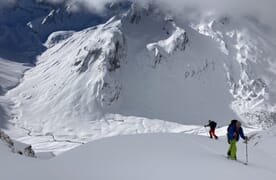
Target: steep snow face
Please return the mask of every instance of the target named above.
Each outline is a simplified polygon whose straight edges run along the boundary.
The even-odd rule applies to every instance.
[[[193,26],[197,31],[217,41],[222,52],[229,56],[230,60],[225,65],[231,92],[235,100],[231,103],[232,109],[249,125],[256,126],[268,127],[275,123],[275,93],[273,90],[275,86],[274,76],[276,71],[275,66],[275,50],[276,44],[269,38],[269,34],[267,34],[262,26],[257,24],[249,18],[242,19],[239,21],[226,17],[216,20],[211,20],[207,18],[195,26]]]
[[[204,124],[208,118],[217,120],[221,124],[227,124],[229,119],[236,116],[230,108],[232,100],[223,66],[225,55],[217,50],[216,43],[195,31],[186,24],[180,25],[170,17],[165,15],[156,8],[151,6],[144,8],[135,5],[125,14],[112,18],[104,24],[92,27],[78,32],[68,31],[61,31],[51,34],[45,44],[48,49],[39,57],[35,67],[26,72],[21,84],[5,96],[13,102],[8,107],[13,110],[9,116],[7,125],[9,134],[20,140],[33,145],[36,151],[63,151],[92,140],[112,135],[160,132],[180,132],[175,130],[183,127],[172,123],[167,123],[163,121],[178,122],[184,124]]]
[[[170,17],[162,14],[159,10],[153,7],[142,9],[134,6],[129,14],[124,20],[124,31],[127,41],[128,48],[127,59],[127,63],[122,65],[120,78],[122,85],[121,98],[119,98],[118,105],[111,111],[129,115],[133,115],[159,119],[187,124],[203,124],[208,119],[216,119],[221,124],[226,124],[228,120],[236,116],[230,107],[232,100],[223,66],[226,56],[218,50],[215,42],[199,34],[190,28],[188,24],[182,24],[175,21]]]
[[[189,28],[189,34],[181,27],[177,26],[173,20],[165,16],[156,8],[146,9],[133,6],[131,10],[122,17],[114,17],[104,24],[73,33],[61,32],[53,34],[46,43],[53,46],[40,56],[36,67],[27,72],[22,83],[15,89],[9,92],[8,96],[13,99],[18,109],[16,123],[45,133],[57,131],[62,127],[72,127],[76,125],[99,119],[106,113],[117,113],[132,116],[138,116],[190,124],[202,124],[208,118],[214,118],[225,124],[231,118],[235,116],[229,107],[232,99],[230,94],[223,65],[225,57],[223,53],[217,51],[215,43]],[[61,37],[66,38],[55,45],[52,43]]]
[[[38,62],[35,68],[27,71],[21,84],[16,88],[8,92],[7,97],[14,102],[9,104],[9,108],[13,109],[11,114],[4,116],[10,121],[6,122],[7,132],[19,140],[33,145],[34,149],[38,152],[52,151],[58,153],[65,151],[88,141],[114,135],[127,134],[183,131],[182,127],[178,130],[179,125],[158,120],[151,120],[141,117],[127,117],[120,115],[108,115],[109,108],[115,105],[120,96],[122,85],[119,80],[119,75],[122,64],[126,62],[127,50],[126,39],[121,30],[122,26],[121,19],[113,18],[107,23],[78,32],[59,32],[53,33],[45,44],[49,49],[38,58]],[[193,127],[187,129],[193,129]]]
[[[15,89],[9,92],[8,96],[14,99],[15,103],[20,106],[18,114],[18,119],[23,121],[29,128],[39,130],[41,127],[43,132],[57,131],[62,127],[74,126],[77,122],[81,127],[82,122],[87,122],[93,120],[98,119],[102,112],[102,108],[107,105],[111,105],[118,98],[118,94],[121,87],[116,81],[110,77],[108,72],[115,72],[120,66],[120,61],[124,60],[126,43],[124,37],[119,29],[122,23],[119,20],[112,19],[105,24],[90,28],[80,32],[74,33],[72,36],[46,51],[39,59],[37,66],[26,73],[24,79],[24,83],[22,83]],[[51,43],[56,36],[51,36]]]

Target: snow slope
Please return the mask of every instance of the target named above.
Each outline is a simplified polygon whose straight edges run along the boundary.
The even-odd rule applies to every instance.
[[[87,17],[85,12],[74,13],[67,11],[68,7],[48,5],[25,1],[21,1],[15,8],[5,12],[3,17],[11,17],[11,21],[7,23],[7,18],[0,18],[5,36],[0,40],[0,44],[11,43],[8,47],[0,46],[0,55],[14,54],[8,49],[15,44],[21,45],[16,48],[31,57],[27,62],[36,62],[35,67],[26,72],[20,84],[2,97],[1,120],[6,132],[14,138],[33,145],[36,151],[52,151],[59,153],[92,140],[115,135],[164,132],[175,132],[175,130],[205,124],[208,119],[212,119],[218,122],[220,126],[227,125],[232,118],[240,118],[246,126],[267,128],[275,124],[275,115],[274,111],[275,101],[274,95],[275,57],[274,51],[275,45],[261,25],[249,18],[218,17],[210,14],[200,16],[196,19],[185,18],[163,12],[154,4],[143,6],[134,3],[130,6],[122,4],[103,17],[91,14]],[[9,25],[21,16],[19,25],[17,29]],[[33,7],[37,8],[31,16],[27,14]],[[86,17],[81,21],[75,23],[74,18]],[[27,43],[17,43],[21,39]],[[17,40],[9,42],[9,38]],[[187,124],[192,126],[178,125]],[[38,47],[33,49],[29,47]],[[42,43],[47,38],[46,42]]]
[[[105,180],[110,179],[117,180],[140,180],[191,179],[206,179],[211,178],[216,180],[223,179],[227,180],[238,179],[248,179],[252,180],[267,179],[271,180],[276,178],[275,167],[275,144],[265,145],[265,149],[274,149],[273,154],[268,153],[264,153],[258,148],[253,148],[251,144],[249,146],[249,165],[244,165],[243,163],[227,160],[225,156],[228,146],[224,138],[217,140],[209,140],[209,138],[191,135],[179,134],[149,134],[147,135],[114,137],[93,142],[73,150],[48,161],[30,159],[12,155],[3,151],[0,152],[2,162],[0,168],[5,170],[0,173],[2,179],[39,179],[43,180],[54,179],[64,179],[68,180],[81,179],[90,179]],[[238,158],[243,162],[245,157],[245,146],[242,142],[238,142]]]
[[[225,17],[216,19],[207,16],[202,19],[200,23],[193,24],[192,27],[200,33],[210,37],[217,42],[221,51],[228,55],[229,61],[225,63],[226,72],[227,74],[230,87],[230,91],[234,98],[234,100],[231,104],[232,109],[239,115],[241,119],[249,125],[267,127],[269,127],[275,123],[275,96],[273,91],[275,84],[274,78],[275,74],[275,43],[271,37],[273,36],[269,29],[260,23],[255,19],[251,17],[244,17],[238,20],[230,17]],[[233,63],[232,59],[237,62],[238,63]]]
[[[252,139],[252,144],[257,147],[261,149],[265,154],[271,154],[274,158],[276,157],[275,150],[274,148],[266,148],[266,147],[271,145],[274,144],[276,135],[276,126],[274,126],[264,131],[257,133],[256,134]]]
[[[131,18],[127,16],[122,20],[115,18],[111,19],[107,23],[75,33],[70,37],[51,48],[40,56],[36,67],[26,73],[23,82],[16,88],[8,93],[8,97],[15,99],[15,103],[20,105],[19,119],[30,123],[38,117],[40,122],[67,124],[81,120],[85,122],[98,119],[107,112],[138,116],[190,124],[202,124],[206,117],[219,119],[223,122],[235,116],[229,107],[232,99],[228,89],[226,77],[223,68],[222,54],[214,55],[215,45],[211,46],[212,41],[191,33],[190,46],[186,48],[188,41],[186,32],[171,22],[165,21],[162,16],[153,14],[136,26],[127,21]],[[148,33],[139,29],[148,24],[152,24]],[[161,29],[164,25],[173,34],[169,35]],[[134,33],[139,34],[140,39],[135,45]],[[195,54],[196,49],[202,49],[202,45],[206,50],[199,54]],[[163,37],[168,40],[154,43],[155,39],[159,39]],[[169,58],[155,59],[161,53]],[[134,51],[143,47],[142,51]],[[37,109],[31,110],[34,105]],[[214,56],[219,59],[212,60]],[[182,46],[178,46],[181,40]],[[183,109],[187,109],[183,115]],[[200,42],[197,38],[202,38]],[[163,44],[168,44],[168,48]],[[152,55],[153,50],[156,54]],[[167,50],[169,52],[161,52]],[[212,106],[208,105],[212,102]]]
[[[106,115],[115,122],[117,113],[127,122],[140,117],[146,121],[150,119],[160,119],[161,127],[163,120],[193,125],[205,123],[209,118],[217,120],[222,125],[226,125],[230,119],[237,116],[230,108],[232,100],[223,66],[224,54],[217,50],[217,44],[210,39],[199,34],[187,25],[180,27],[171,19],[154,7],[145,8],[134,5],[127,13],[113,17],[106,23],[76,32],[59,31],[51,35],[45,44],[49,49],[40,56],[35,67],[25,73],[22,83],[14,89],[8,92],[6,97],[14,103],[11,107],[13,115],[9,119],[9,127],[7,131],[14,137],[28,143],[29,136],[49,139],[62,142],[67,141],[71,144],[79,145],[93,139],[98,134],[92,134],[98,125],[105,127]],[[156,132],[144,127],[143,131]],[[114,136],[119,133],[115,130]],[[99,137],[104,137],[103,132]],[[37,144],[43,143],[40,140]],[[145,25],[149,29],[144,29]],[[98,131],[102,132],[102,128]]]

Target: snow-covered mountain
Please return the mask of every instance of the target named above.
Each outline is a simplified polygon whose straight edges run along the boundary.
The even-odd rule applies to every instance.
[[[161,132],[181,132],[194,129],[194,133],[202,133],[200,127],[191,125],[202,125],[209,119],[217,120],[220,126],[227,125],[232,118],[239,118],[248,126],[256,128],[266,128],[275,124],[275,81],[275,43],[262,25],[250,17],[215,16],[211,14],[199,16],[198,19],[192,19],[165,12],[155,4],[145,5],[119,2],[107,5],[109,11],[103,15],[94,14],[89,12],[70,12],[70,6],[61,4],[55,5],[33,1],[21,0],[13,7],[2,12],[0,20],[0,55],[0,67],[1,93],[6,95],[0,97],[1,127],[13,137],[23,142],[32,144],[36,151],[63,151],[92,140],[113,135]],[[32,64],[32,68],[23,65],[18,62]],[[20,78],[25,69],[30,69],[25,73],[19,84]],[[8,78],[15,76],[12,81]]]
[[[102,23],[106,21],[115,14],[119,13],[129,6],[129,3],[115,3],[109,4],[107,13],[101,15],[84,10],[80,12],[74,11],[72,5],[63,3],[47,3],[50,1],[38,0],[14,0],[11,6],[0,11],[0,30],[1,34],[0,41],[0,49],[1,57],[22,62],[32,63],[36,63],[36,56],[46,50],[42,42],[45,42],[51,33],[60,30],[78,31],[83,29],[89,27]]]

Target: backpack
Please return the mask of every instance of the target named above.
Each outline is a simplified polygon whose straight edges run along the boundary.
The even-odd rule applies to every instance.
[[[213,121],[213,125],[216,129],[217,123]]]
[[[238,122],[238,120],[232,120],[227,129],[227,134],[229,131],[230,127],[234,124]]]

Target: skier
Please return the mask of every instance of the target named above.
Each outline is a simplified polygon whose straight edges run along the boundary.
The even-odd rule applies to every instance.
[[[241,122],[237,120],[232,120],[230,125],[229,126],[227,130],[228,130],[227,134],[228,140],[229,146],[230,144],[227,154],[228,158],[233,160],[237,160],[236,152],[237,152],[236,142],[239,141],[239,137],[240,137],[246,141],[246,143],[248,139],[247,136],[244,135],[243,130],[241,126]]]
[[[210,128],[209,133],[211,140],[214,136],[215,139],[219,139],[218,138],[215,134],[215,130],[217,123],[215,121],[209,120],[208,122],[210,123],[206,125],[203,127],[208,127],[209,125]]]
[[[227,136],[228,144],[230,144],[230,139],[229,141],[228,135],[230,127],[238,122],[238,120],[233,119],[235,120],[231,120],[231,122],[228,127],[227,130]]]

